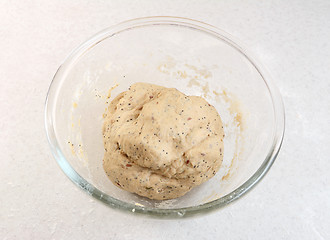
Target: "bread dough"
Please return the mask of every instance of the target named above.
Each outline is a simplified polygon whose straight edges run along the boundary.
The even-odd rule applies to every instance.
[[[126,190],[148,198],[160,200],[176,198],[183,195],[194,187],[199,185],[214,176],[219,169],[223,158],[223,128],[221,120],[215,108],[201,97],[193,96],[187,96],[175,89],[144,83],[136,83],[127,91],[120,94],[110,103],[105,118],[103,130],[105,153],[103,163],[104,170],[112,182],[119,187]]]

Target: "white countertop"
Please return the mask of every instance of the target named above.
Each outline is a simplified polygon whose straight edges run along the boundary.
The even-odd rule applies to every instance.
[[[330,239],[330,42],[330,1],[325,1],[215,1],[145,1],[46,1],[36,0],[32,1],[0,1],[0,155],[0,239],[190,239]],[[282,94],[286,110],[286,132],[283,147],[274,165],[260,184],[243,198],[224,208],[206,215],[180,220],[163,220],[141,217],[112,209],[95,200],[77,188],[60,169],[53,157],[47,142],[44,127],[44,103],[49,84],[58,67],[70,51],[96,32],[116,23],[133,18],[152,15],[168,15],[192,18],[212,24],[230,33],[243,42],[260,60],[268,69]]]

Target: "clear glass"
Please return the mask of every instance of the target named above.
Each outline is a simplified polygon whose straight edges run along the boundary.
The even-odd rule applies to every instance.
[[[57,71],[50,86],[46,102],[45,115],[46,130],[53,154],[66,175],[77,185],[95,198],[112,207],[134,212],[160,216],[183,217],[198,213],[202,213],[222,207],[241,197],[260,181],[272,165],[280,149],[284,132],[284,110],[279,92],[272,84],[264,69],[232,36],[210,25],[189,19],[169,17],[149,17],[124,22],[98,33],[73,51]],[[147,82],[169,87],[174,87],[186,94],[202,96],[217,109],[223,121],[225,133],[224,160],[223,165],[215,177],[178,199],[162,201],[150,200],[122,190],[113,185],[103,171],[102,162],[104,152],[102,134],[103,114],[107,106],[107,101],[111,100],[119,93],[126,90],[133,82]]]

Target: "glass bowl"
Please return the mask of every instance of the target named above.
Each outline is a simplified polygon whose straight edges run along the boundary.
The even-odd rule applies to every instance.
[[[58,69],[50,86],[45,107],[45,121],[47,134],[52,152],[63,171],[76,185],[95,198],[112,207],[132,212],[158,216],[183,217],[198,213],[204,213],[224,206],[241,197],[260,181],[270,168],[278,153],[282,142],[284,131],[284,111],[280,94],[271,82],[264,69],[239,42],[227,33],[207,24],[189,19],[173,17],[149,17],[127,21],[106,29],[96,34],[72,52]],[[202,96],[217,109],[223,121],[225,134],[224,143],[224,160],[221,169],[211,180],[195,188],[185,195],[177,199],[161,201],[152,200],[124,191],[113,185],[104,172],[102,162],[104,152],[102,133],[103,116],[108,102],[135,82],[147,82],[177,89],[186,94]]]

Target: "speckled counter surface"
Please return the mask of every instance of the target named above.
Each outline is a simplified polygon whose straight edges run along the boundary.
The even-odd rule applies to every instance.
[[[218,1],[25,1],[5,1],[0,1],[0,112],[0,157],[1,161],[0,176],[0,239],[193,239],[330,239],[330,57],[330,1],[238,1],[226,2]],[[163,220],[141,217],[111,209],[79,190],[62,172],[53,157],[48,146],[44,129],[44,103],[49,84],[57,68],[71,50],[99,30],[128,19],[153,15],[168,15],[192,18],[212,24],[230,33],[243,42],[260,60],[268,69],[282,94],[286,110],[286,132],[283,146],[278,158],[270,171],[257,187],[243,198],[227,207],[206,215],[180,220]]]

